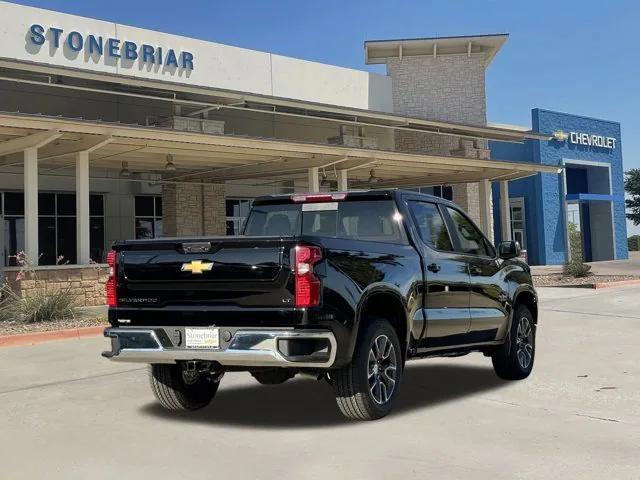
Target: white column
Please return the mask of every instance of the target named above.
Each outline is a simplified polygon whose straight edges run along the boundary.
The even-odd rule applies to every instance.
[[[492,219],[492,213],[491,209],[492,205],[491,198],[491,182],[488,180],[483,180],[479,182],[479,193],[480,227],[489,240],[493,242]]]
[[[37,147],[31,147],[24,150],[24,218],[25,252],[31,265],[38,265],[39,254],[38,235],[38,160]]]
[[[76,226],[77,248],[77,264],[86,265],[90,263],[90,227],[89,223],[90,219],[89,204],[89,151],[76,152]]]
[[[348,171],[346,170],[338,170],[337,172],[338,186],[338,191],[347,191],[348,189]]]
[[[308,169],[308,191],[311,193],[316,193],[320,191],[319,171],[319,167],[313,167]]]
[[[509,192],[508,181],[500,181],[500,209],[501,223],[502,241],[507,241],[512,239],[511,223],[510,216],[510,209]]]

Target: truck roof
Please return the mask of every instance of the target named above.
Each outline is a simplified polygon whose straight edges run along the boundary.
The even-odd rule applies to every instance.
[[[314,193],[304,192],[288,194],[278,194],[261,196],[256,198],[253,203],[255,205],[278,204],[297,203],[353,199],[371,200],[376,199],[392,199],[400,195],[404,194],[421,197],[429,201],[454,205],[454,203],[440,197],[411,190],[395,189],[388,188],[386,189],[373,189],[353,190],[337,192],[322,192]]]

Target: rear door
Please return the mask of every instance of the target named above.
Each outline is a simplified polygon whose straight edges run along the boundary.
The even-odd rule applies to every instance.
[[[495,340],[500,327],[506,323],[508,313],[506,309],[507,293],[504,289],[506,284],[494,248],[476,226],[460,210],[448,206],[444,208],[453,239],[454,247],[468,265],[470,277],[470,305],[471,325],[467,341],[475,343]]]
[[[408,199],[408,205],[422,242],[418,247],[421,251],[423,259],[424,281],[424,312],[426,320],[426,331],[419,343],[419,348],[423,349],[448,346],[462,343],[470,327],[470,316],[469,305],[470,299],[468,266],[466,258],[456,253],[440,208],[436,203],[415,199]]]

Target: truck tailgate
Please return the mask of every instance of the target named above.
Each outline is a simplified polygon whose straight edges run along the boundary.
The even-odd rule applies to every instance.
[[[190,241],[182,239],[165,239],[123,242],[115,247],[119,254],[117,269],[118,307],[162,307],[183,306],[245,308],[281,307],[293,306],[295,302],[291,276],[291,250],[296,240],[270,237],[218,237]]]

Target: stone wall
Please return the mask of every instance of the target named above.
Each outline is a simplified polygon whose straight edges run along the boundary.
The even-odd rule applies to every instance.
[[[170,237],[213,235],[225,235],[226,229],[225,186],[217,184],[182,183],[178,184],[163,184],[163,234]]]
[[[423,56],[406,56],[402,58],[388,58],[387,63],[387,71],[393,80],[393,91],[394,113],[421,118],[477,125],[486,125],[485,55],[445,55],[437,56],[425,55]],[[453,155],[474,158],[489,158],[487,142],[468,140],[452,136],[427,134],[399,131],[395,138],[395,147],[397,151],[428,153],[439,155]],[[453,186],[454,199],[478,224],[480,219],[478,184],[458,184]]]
[[[105,286],[108,276],[107,265],[71,266],[62,265],[56,268],[49,267],[43,268],[37,268],[31,273],[27,273],[23,279],[17,280],[18,271],[14,270],[6,271],[5,276],[7,282],[13,291],[24,297],[35,290],[45,288],[54,290],[59,289],[70,288],[71,293],[77,297],[77,306],[81,307],[88,306],[101,306],[106,304]]]

